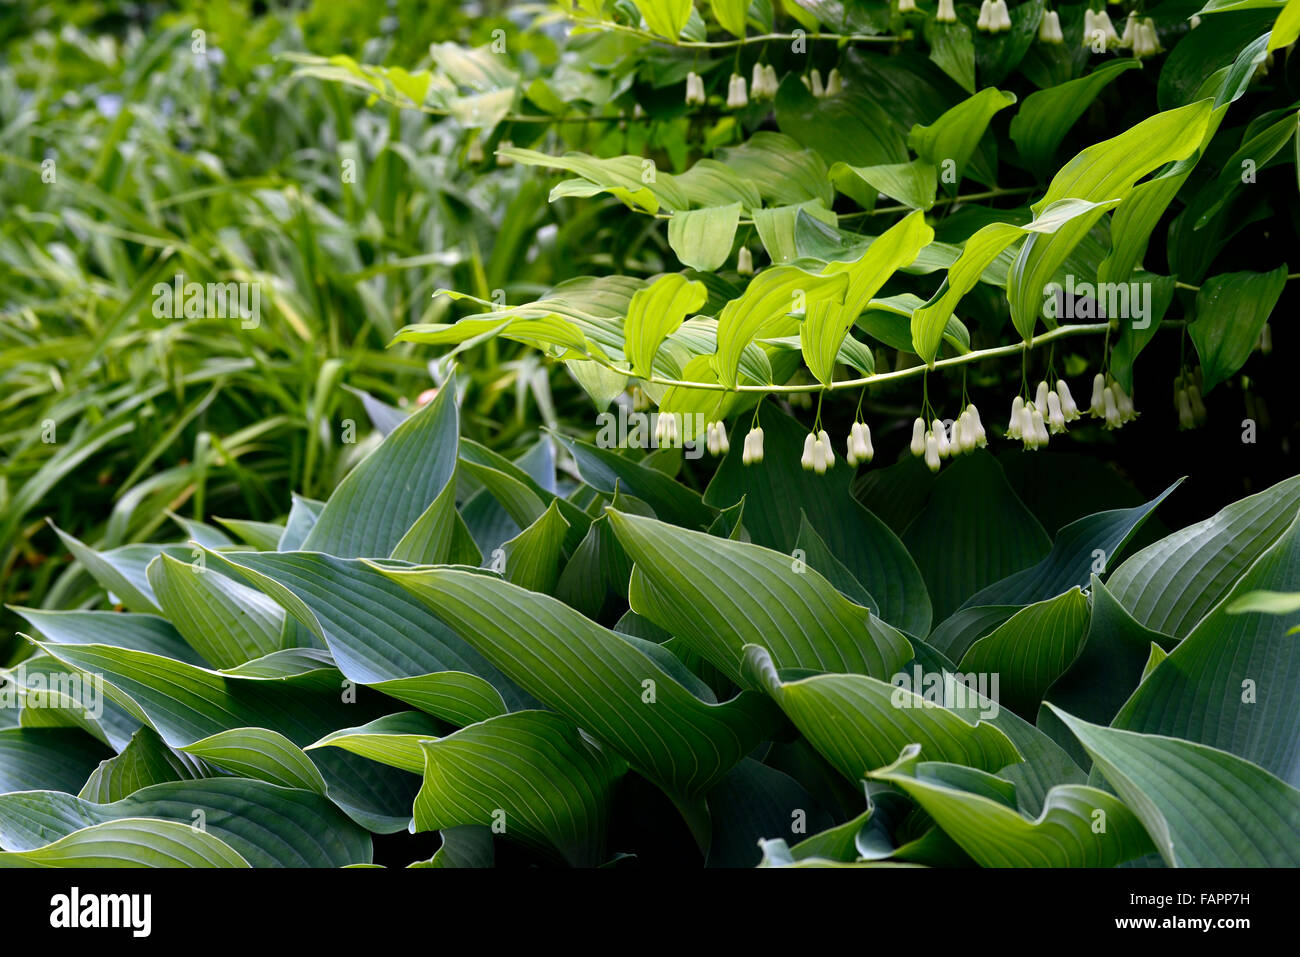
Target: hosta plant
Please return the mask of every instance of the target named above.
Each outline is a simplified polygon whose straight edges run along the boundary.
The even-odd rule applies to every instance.
[[[19,609],[33,653],[3,674],[0,744],[0,860],[6,864],[287,866],[694,865],[1268,866],[1300,864],[1300,663],[1291,629],[1294,604],[1258,595],[1300,590],[1300,478],[1283,481],[1171,535],[1149,534],[1157,509],[1179,483],[1145,503],[1093,512],[1051,529],[1022,501],[990,448],[959,455],[935,477],[908,455],[878,472],[911,495],[852,496],[843,463],[818,476],[797,464],[806,429],[772,400],[745,415],[763,429],[763,461],[744,465],[742,442],[732,442],[701,489],[688,485],[681,448],[642,455],[547,433],[513,461],[459,435],[455,379],[432,402],[400,421],[325,502],[296,498],[285,525],[189,523],[174,542],[97,551],[64,534],[65,545],[103,589],[95,608]]]

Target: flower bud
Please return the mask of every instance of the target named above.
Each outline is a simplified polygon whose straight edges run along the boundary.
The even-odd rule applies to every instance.
[[[1122,420],[1114,391],[1112,386],[1106,386],[1103,390],[1103,404],[1105,423],[1105,429],[1112,430],[1118,428],[1122,425]]]
[[[992,0],[982,0],[976,24],[977,30],[984,32],[988,32],[992,27],[992,18],[991,14]]]
[[[825,91],[826,97],[837,95],[843,91],[843,81],[838,68],[833,68],[828,76]]]
[[[1119,46],[1122,48],[1133,48],[1138,26],[1138,18],[1135,11],[1128,16],[1124,30],[1120,38]]]
[[[1180,430],[1187,430],[1195,427],[1195,421],[1188,394],[1188,389],[1179,387],[1176,391],[1175,400]]]
[[[968,405],[967,413],[973,426],[973,430],[975,447],[987,447],[987,441],[986,433],[981,420],[977,407],[972,403]]]
[[[729,451],[729,443],[724,422],[718,421],[708,425],[707,429],[709,450],[712,455],[726,455]]]
[[[990,13],[991,27],[991,32],[1003,32],[1011,29],[1012,25],[1006,0],[993,0]]]
[[[1028,448],[1036,448],[1038,443],[1038,435],[1034,419],[1035,409],[1033,403],[1029,401],[1020,408],[1018,434]]]
[[[1025,406],[1024,400],[1021,396],[1017,395],[1013,400],[1009,422],[1006,431],[1007,438],[1012,439],[1022,439],[1022,434],[1021,428],[1022,420],[1022,416]]]
[[[855,467],[859,464],[870,462],[874,455],[874,451],[871,444],[869,427],[864,422],[855,422],[851,427],[847,448],[846,460],[851,467]]]
[[[675,413],[669,413],[659,412],[656,417],[655,437],[657,447],[674,447],[678,438],[678,432],[677,417]]]
[[[821,467],[817,470],[819,474],[834,466],[836,458],[834,454],[831,440],[828,434],[825,430],[821,430],[818,435],[815,445],[815,450],[820,457]]]
[[[1193,29],[1200,25],[1202,19],[1197,15],[1193,15],[1189,21],[1190,25],[1190,29]]]
[[[949,457],[951,450],[950,443],[945,426],[942,420],[935,418],[932,423],[931,429],[936,438],[936,444],[939,455],[941,459]]]
[[[1189,403],[1195,424],[1199,426],[1205,423],[1207,416],[1207,411],[1203,403],[1200,390],[1195,383],[1190,383],[1186,389]]]
[[[1050,427],[1050,432],[1055,433],[1060,433],[1065,431],[1065,419],[1061,404],[1059,397],[1055,392],[1050,392],[1047,398],[1047,407],[1049,411],[1048,420]]]
[[[1113,386],[1117,407],[1120,413],[1122,423],[1136,419],[1138,415],[1136,412],[1132,398],[1125,392],[1118,382],[1114,382]]]
[[[1080,412],[1064,379],[1057,379],[1056,389],[1065,421],[1069,422],[1077,420],[1080,416]]]
[[[963,443],[963,431],[967,417],[963,410],[953,422],[950,441],[950,455],[954,456],[962,453],[968,450]]]
[[[938,449],[937,439],[933,432],[927,432],[924,439],[924,457],[925,463],[931,472],[937,472],[941,464]]]
[[[1046,408],[1049,389],[1047,382],[1044,380],[1038,384],[1035,395],[1034,404],[1040,410]]]
[[[925,435],[926,429],[924,419],[919,417],[914,422],[910,450],[914,456],[922,456],[925,452]]]
[[[916,5],[915,0],[899,0],[898,10],[900,14],[911,12],[915,12],[917,8]]]
[[[738,251],[737,256],[737,271],[740,275],[745,276],[753,275],[754,271],[752,254],[747,246],[741,246]]]
[[[1101,373],[1097,373],[1094,377],[1089,411],[1091,416],[1099,419],[1105,415],[1105,410],[1103,396],[1105,384],[1105,376]]]
[[[801,460],[801,465],[804,470],[811,471],[814,466],[814,447],[817,437],[811,432],[806,436]]]

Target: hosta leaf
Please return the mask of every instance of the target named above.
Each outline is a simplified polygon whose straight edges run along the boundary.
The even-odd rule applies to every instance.
[[[250,866],[238,853],[216,837],[193,829],[189,824],[148,819],[122,819],[83,828],[41,848],[24,852],[0,852],[0,867],[23,867],[122,868],[145,867],[178,868],[203,867],[246,868]]]
[[[1151,841],[1140,822],[1122,802],[1106,791],[1071,783],[1052,788],[1040,814],[1032,820],[1008,805],[970,788],[983,777],[980,772],[918,760],[923,749],[910,745],[896,763],[872,774],[873,778],[894,784],[914,799],[957,844],[983,867],[1110,867],[1152,851]]]
[[[632,609],[677,636],[735,681],[743,681],[741,666],[744,645],[762,641],[780,666],[865,674],[887,679],[912,657],[911,645],[899,632],[873,617],[869,610],[849,601],[814,569],[802,567],[786,555],[756,545],[731,541],[670,526],[652,520],[610,511],[611,525],[634,564],[629,596]]]
[[[168,621],[155,615],[93,611],[59,611],[13,607],[14,611],[29,622],[46,641],[61,644],[107,644],[146,652],[201,666],[208,665],[185,641]]]
[[[488,868],[493,866],[495,857],[492,833],[488,828],[469,825],[449,828],[439,832],[442,843],[431,859],[411,864],[411,868]]]
[[[225,843],[255,867],[334,867],[371,861],[371,838],[324,798],[315,792],[285,788],[252,779],[222,777],[193,781],[177,781],[154,785],[111,804],[98,804],[52,790],[0,795],[0,845],[8,850],[31,851],[87,827],[116,820],[150,818],[183,823],[197,833],[205,832]]]
[[[490,577],[455,569],[384,569],[384,573],[430,606],[442,619],[540,701],[562,712],[675,798],[689,799],[705,791],[758,743],[772,724],[761,698],[747,696],[725,705],[710,705],[691,694],[639,648],[555,600]],[[514,609],[512,616],[502,616],[501,608]]]
[[[263,728],[233,728],[193,742],[177,749],[185,753],[194,755],[237,776],[253,778],[284,787],[327,793],[327,785],[320,771],[299,747],[279,733]]]
[[[947,192],[955,195],[971,158],[995,113],[1016,103],[1016,95],[989,87],[982,90],[947,111],[928,126],[915,126],[909,133],[908,146],[922,158],[941,171],[940,178]]]
[[[74,793],[79,790],[98,764],[113,754],[101,743],[79,729],[67,728],[0,728],[0,793],[44,789],[60,790]]]
[[[1106,583],[1111,593],[1133,616],[1136,621],[1150,629],[1177,638],[1185,637],[1234,587],[1248,567],[1291,525],[1300,506],[1300,476],[1287,479],[1268,489],[1234,502],[1207,520],[1187,527],[1143,548],[1121,564]]]
[[[986,722],[968,723],[954,713],[929,702],[909,690],[864,675],[828,674],[788,681],[781,678],[771,656],[760,646],[746,645],[743,667],[748,681],[765,689],[810,743],[844,776],[853,782],[893,762],[905,746],[916,742],[939,759],[992,772],[1022,759],[1005,734]]]
[[[1071,665],[1083,644],[1089,619],[1089,602],[1078,587],[1059,596],[1026,606],[987,636],[976,641],[962,658],[959,669],[965,673],[999,674],[1001,687],[997,700],[1022,716],[1032,720],[1046,691]]]
[[[917,637],[928,633],[932,616],[923,578],[906,549],[890,529],[850,495],[851,471],[837,466],[822,477],[802,470],[797,465],[807,429],[795,419],[765,404],[759,407],[759,424],[765,429],[765,460],[761,467],[745,467],[740,458],[744,446],[738,435],[706,491],[705,502],[717,508],[731,507],[743,498],[747,502],[745,523],[754,543],[789,555],[796,546],[802,520],[799,510],[789,507],[792,502],[800,503],[809,523],[843,565],[858,579],[879,606],[881,620]]]
[[[151,563],[147,573],[157,601],[166,617],[205,660],[219,668],[233,667],[279,650],[284,622],[284,611],[270,598],[215,571],[176,559],[164,554]]]
[[[456,483],[454,479],[449,481],[428,508],[403,536],[392,552],[392,559],[420,564],[462,564],[478,566],[483,558],[465,522],[456,508]]]
[[[300,549],[307,536],[317,523],[326,503],[294,495],[290,511],[282,534],[275,546],[269,550],[278,551],[288,551]],[[401,422],[393,424],[393,430]],[[384,435],[391,434],[391,429]]]
[[[705,303],[708,292],[702,283],[690,281],[682,274],[666,274],[632,295],[625,324],[626,344],[625,351],[633,372],[646,379],[651,375],[654,358],[663,340],[677,329],[687,316],[699,310]],[[731,240],[729,234],[719,260],[712,267],[689,261],[675,242],[674,247],[684,262],[697,269],[716,269],[729,253]],[[704,237],[708,253],[713,256],[720,249],[716,237]],[[678,220],[676,216],[670,225],[670,242],[673,227]],[[730,231],[735,229],[734,216]],[[698,213],[709,213],[714,211],[704,210]]]
[[[432,674],[373,683],[370,687],[458,726],[463,726],[505,713],[507,708],[500,693],[485,680],[475,675],[454,671],[443,671]]]
[[[574,457],[583,481],[600,492],[612,494],[617,490],[646,502],[661,518],[674,524],[692,528],[706,526],[712,522],[715,513],[701,501],[700,496],[659,471],[644,466],[610,449],[601,448],[566,436],[557,435],[558,442]]]
[[[1099,66],[1086,76],[1034,92],[1027,97],[1011,121],[1010,136],[1028,167],[1041,177],[1050,172],[1054,153],[1070,129],[1107,85],[1128,69],[1141,68],[1141,61],[1134,59],[1120,59]]]
[[[506,556],[504,572],[509,581],[531,591],[550,593],[554,591],[559,575],[563,544],[569,527],[559,510],[557,501],[553,500],[544,513],[530,526],[502,546]]]
[[[381,717],[365,725],[333,732],[306,748],[310,750],[326,747],[342,748],[370,760],[422,775],[424,768],[424,754],[420,743],[441,737],[441,730],[431,717],[421,712],[402,712]]]
[[[1091,756],[1097,769],[1144,825],[1166,865],[1185,867],[1300,867],[1300,792],[1248,761],[1204,745],[1178,739],[1101,727],[1053,709]]]
[[[706,867],[754,867],[763,858],[757,843],[761,838],[784,834],[797,841],[798,835],[830,827],[832,819],[798,781],[784,773],[748,757],[735,766],[709,793],[708,803],[712,825],[712,836],[706,859]]]
[[[278,524],[235,519],[217,518],[224,526],[228,528],[248,547],[258,550],[275,550],[285,532],[284,526]]]
[[[612,785],[623,772],[623,765],[588,742],[566,718],[550,712],[522,711],[492,719],[423,745],[426,759],[424,782],[414,803],[416,830],[446,829],[466,825],[486,826],[510,839],[549,851],[573,866],[592,866],[603,862],[609,797]]]
[[[1206,280],[1196,295],[1196,319],[1186,328],[1201,360],[1203,372],[1203,390],[1206,394],[1241,368],[1254,349],[1263,328],[1283,292],[1287,279],[1287,268],[1285,264],[1268,273],[1241,272],[1215,276]]]
[[[206,776],[200,762],[174,751],[150,728],[142,727],[132,737],[126,748],[118,755],[101,763],[90,776],[78,794],[81,798],[99,804],[105,804],[120,800],[145,787],[170,781],[190,780]]]
[[[347,475],[327,501],[314,527],[303,540],[302,549],[329,553],[340,558],[365,557],[388,557],[408,530],[432,504],[454,474],[457,457],[458,419],[453,381],[442,386],[437,397],[398,426],[378,448]]]
[[[193,558],[191,547],[182,546],[161,546],[138,544],[124,546],[106,551],[96,551],[60,529],[54,528],[62,542],[100,586],[112,595],[130,612],[158,615],[160,611],[146,576],[146,568],[153,559],[165,551],[182,560]]]
[[[926,508],[909,524],[902,538],[924,577],[936,618],[944,620],[977,590],[1033,564],[1045,556],[1052,546],[1047,533],[1012,490],[994,456],[982,450],[957,459],[937,476]]]
[[[692,210],[679,210],[669,219],[668,234],[669,244],[683,264],[694,269],[710,272],[720,268],[729,258],[742,209],[741,202]],[[697,309],[704,303],[701,296],[700,303],[689,308]]]
[[[1113,721],[1114,728],[1179,737],[1230,752],[1255,763],[1293,786],[1300,784],[1300,656],[1285,619],[1260,613],[1232,614],[1226,608],[1236,597],[1257,590],[1290,591],[1300,588],[1300,521],[1298,517],[1236,583],[1226,600],[1209,613],[1140,686]]]
[[[1117,136],[1082,150],[1056,173],[1044,197],[1031,207],[1037,217],[1052,204],[1067,198],[1101,204],[1126,199],[1138,180],[1168,163],[1187,158],[1200,146],[1213,112],[1213,101],[1205,100],[1149,117]],[[1071,253],[1101,217],[1105,208],[1100,206],[1071,220],[1049,235],[1033,232],[1023,245],[1008,276],[1008,293],[1014,326],[1024,339],[1031,339],[1042,308],[1044,289]]]
[[[1058,532],[1051,551],[1042,561],[979,591],[962,605],[962,609],[992,605],[1022,605],[1056,596],[1074,587],[1085,587],[1093,573],[1100,574],[1114,562],[1114,558],[1139,529],[1153,510],[1181,483],[1180,479],[1151,501],[1133,508],[1112,510],[1091,515],[1067,525]]]

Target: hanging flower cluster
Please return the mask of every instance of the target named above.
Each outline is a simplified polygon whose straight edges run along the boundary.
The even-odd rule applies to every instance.
[[[707,98],[702,78],[696,72],[689,72],[686,79],[686,85],[685,102],[687,106],[706,104]]]
[[[1066,381],[1058,379],[1054,390],[1049,386],[1046,380],[1040,381],[1033,398],[1027,402],[1019,395],[1013,400],[1011,414],[1006,433],[1008,438],[1022,440],[1026,449],[1035,450],[1047,446],[1051,434],[1058,434],[1066,431],[1066,423],[1079,419],[1081,414]]]
[[[1091,46],[1095,36],[1099,31],[1102,35],[1105,49],[1110,49],[1120,46],[1121,42],[1108,15],[1105,10],[1096,12],[1088,10],[1085,14],[1082,45],[1086,47]]]
[[[1201,395],[1200,386],[1200,369],[1194,373],[1184,372],[1175,379],[1175,405],[1179,420],[1179,428],[1183,430],[1194,428],[1204,424],[1207,414]]]
[[[747,86],[743,76],[734,73],[730,76],[726,103],[727,109],[742,109],[748,105]]]
[[[805,440],[801,463],[804,470],[815,471],[818,475],[823,474],[830,468],[834,466],[835,458],[829,436],[825,429],[816,433],[810,432]]]
[[[1049,44],[1060,44],[1064,42],[1064,37],[1060,23],[1059,16],[1056,11],[1046,11],[1040,21],[1038,33],[1038,41]]]
[[[859,464],[869,463],[875,455],[871,440],[870,430],[865,422],[855,421],[851,427],[847,445],[846,460],[850,467],[856,468]]]
[[[939,23],[957,23],[957,17],[953,0],[939,0],[938,7],[935,17],[935,21]]]
[[[912,12],[916,12],[917,9],[915,0],[899,0],[898,9],[900,14]]]
[[[729,443],[725,428],[725,424],[721,421],[711,421],[706,424],[706,446],[709,453],[714,456],[724,455],[729,452]]]
[[[942,419],[935,418],[927,429],[924,417],[918,417],[914,422],[910,450],[914,456],[922,457],[932,473],[939,470],[942,460],[958,454],[969,452],[987,445],[986,434],[977,409],[972,403],[954,420],[951,437]]]
[[[1092,417],[1104,419],[1104,427],[1109,430],[1113,430],[1138,417],[1132,399],[1114,378],[1098,373],[1094,379],[1089,413]]]
[[[742,464],[747,465],[761,463],[763,459],[763,428],[754,425],[745,437],[742,453]]]
[[[840,71],[836,68],[831,70],[824,85],[819,69],[813,68],[805,75],[800,78],[803,84],[815,97],[822,98],[837,95],[843,91],[844,86]]]
[[[775,97],[779,86],[775,69],[769,64],[756,63],[753,65],[752,78],[750,84],[750,96],[756,101],[771,99]]]
[[[1139,20],[1135,13],[1131,13],[1127,20],[1124,32],[1120,39],[1119,46],[1123,48],[1131,48],[1134,56],[1139,59],[1163,52],[1156,31],[1154,20],[1149,18]]]
[[[1011,29],[1012,24],[1005,0],[983,0],[980,9],[976,25],[978,30],[982,32],[997,33]]]

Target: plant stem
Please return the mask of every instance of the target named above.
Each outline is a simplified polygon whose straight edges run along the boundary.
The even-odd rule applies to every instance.
[[[778,40],[840,41],[860,43],[896,43],[902,38],[890,35],[819,33],[800,32],[799,36],[793,33],[774,33],[711,41],[685,41],[678,39],[669,39],[649,31],[612,22],[570,15],[567,19],[580,26],[624,33],[653,42],[689,49],[725,49]]]

